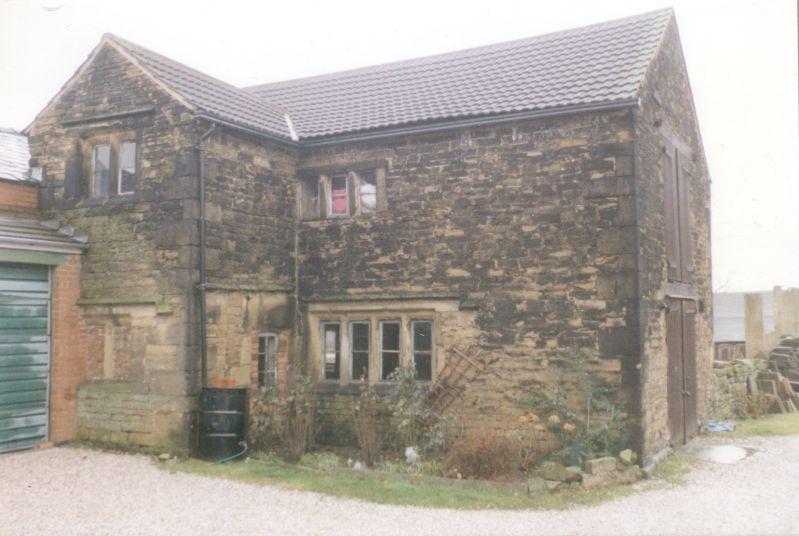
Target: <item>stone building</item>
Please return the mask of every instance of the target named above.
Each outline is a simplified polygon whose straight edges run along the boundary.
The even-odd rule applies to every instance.
[[[32,166],[42,171],[39,195],[42,218],[55,219],[89,237],[80,272],[81,349],[85,379],[77,390],[77,436],[98,441],[186,449],[191,443],[201,382],[254,388],[261,384],[283,385],[292,366],[318,379],[330,437],[347,426],[335,406],[365,382],[383,384],[396,367],[414,363],[420,380],[435,383],[456,353],[480,354],[487,368],[450,408],[467,427],[512,430],[522,410],[513,395],[555,380],[558,359],[582,348],[599,355],[595,370],[616,387],[635,445],[647,461],[691,436],[710,409],[712,351],[708,173],[673,11],[666,10],[538,37],[397,63],[248,88],[237,88],[109,34],[28,128]]]

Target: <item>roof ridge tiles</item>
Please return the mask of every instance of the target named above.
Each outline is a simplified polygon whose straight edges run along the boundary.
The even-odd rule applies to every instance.
[[[276,87],[295,84],[299,85],[318,80],[338,78],[349,75],[372,74],[371,70],[380,70],[407,65],[415,65],[422,62],[441,60],[445,61],[454,56],[469,56],[475,52],[505,50],[513,44],[521,46],[575,34],[579,34],[586,31],[642,20],[648,18],[653,18],[657,15],[661,16],[673,14],[673,8],[669,7],[631,16],[591,24],[579,27],[566,29],[533,36],[446,52],[390,62],[376,64],[333,72],[259,84],[242,87],[247,91],[253,91],[265,87]]]

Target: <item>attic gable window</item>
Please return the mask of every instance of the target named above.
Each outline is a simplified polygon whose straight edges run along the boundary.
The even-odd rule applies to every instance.
[[[85,181],[92,198],[101,199],[135,193],[138,188],[138,144],[133,131],[122,134],[97,134],[92,136],[77,148],[78,156],[73,154],[68,157],[65,167],[65,181],[72,180],[71,192],[73,197],[82,188],[74,186],[74,182],[79,181],[82,173],[89,174]],[[90,162],[90,169],[81,170],[81,161]]]

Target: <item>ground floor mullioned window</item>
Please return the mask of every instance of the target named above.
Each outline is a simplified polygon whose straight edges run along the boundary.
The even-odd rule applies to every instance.
[[[400,318],[389,315],[373,315],[368,317],[358,318],[328,316],[319,322],[319,367],[321,380],[383,382],[392,381],[395,372],[402,367],[415,366],[417,380],[432,381],[435,369],[434,331],[435,320],[431,318]]]

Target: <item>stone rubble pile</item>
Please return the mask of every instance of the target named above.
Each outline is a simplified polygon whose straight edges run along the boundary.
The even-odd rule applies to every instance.
[[[786,337],[781,340],[779,345],[770,352],[769,357],[769,363],[773,371],[779,372],[783,376],[791,383],[794,390],[799,392],[799,337]]]
[[[548,493],[577,488],[592,489],[615,484],[632,484],[641,478],[643,473],[637,463],[637,455],[632,451],[628,449],[619,453],[618,457],[609,456],[585,461],[584,469],[577,466],[567,467],[559,463],[548,461],[541,464],[537,476],[529,478],[527,484],[528,494]]]

